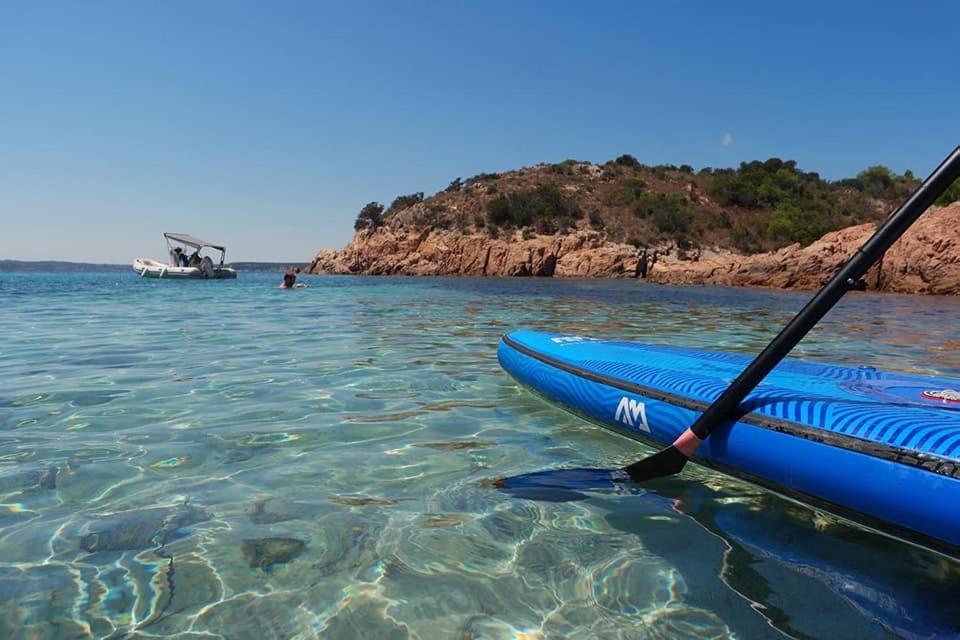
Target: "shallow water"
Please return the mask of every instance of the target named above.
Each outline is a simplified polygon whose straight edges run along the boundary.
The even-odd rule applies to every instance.
[[[498,336],[515,326],[755,353],[806,300],[809,294],[596,281],[468,279],[306,278],[310,289],[280,291],[277,274],[242,274],[235,282],[171,282],[108,274],[0,274],[0,637],[357,638],[948,638],[960,636],[960,563],[884,538],[699,467],[630,494],[598,493],[580,502],[548,503],[514,499],[487,486],[491,478],[562,466],[615,466],[649,451],[570,416],[519,388],[496,364]],[[807,359],[960,377],[960,300],[852,293],[796,350]]]

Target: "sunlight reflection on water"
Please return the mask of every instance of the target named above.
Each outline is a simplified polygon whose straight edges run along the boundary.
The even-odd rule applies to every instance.
[[[0,623],[2,637],[60,638],[218,633],[230,638],[345,637],[610,637],[655,638],[696,637],[949,637],[960,611],[948,597],[960,584],[958,564],[854,528],[734,480],[698,468],[637,494],[595,496],[586,502],[547,504],[510,498],[485,486],[484,479],[556,466],[610,466],[636,458],[642,448],[587,425],[521,390],[496,364],[499,335],[516,326],[750,353],[760,349],[810,294],[703,287],[661,287],[626,281],[467,279],[307,278],[310,289],[280,291],[274,274],[243,274],[234,282],[159,282],[109,274],[0,274]],[[799,358],[960,377],[959,300],[852,293],[796,350]]]

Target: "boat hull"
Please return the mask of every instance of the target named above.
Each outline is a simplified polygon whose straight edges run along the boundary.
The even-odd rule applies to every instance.
[[[238,276],[236,270],[229,267],[214,267],[208,271],[195,267],[175,267],[151,259],[136,259],[132,266],[133,270],[142,277],[147,278],[183,280],[228,279],[234,279]]]

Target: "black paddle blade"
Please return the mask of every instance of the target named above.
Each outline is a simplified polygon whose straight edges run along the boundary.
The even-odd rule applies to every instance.
[[[628,479],[622,470],[586,468],[576,468],[574,469],[557,469],[535,472],[494,480],[490,484],[500,490],[516,497],[548,502],[566,502],[582,500],[590,497],[582,491],[607,491],[614,490]]]
[[[631,480],[635,482],[642,482],[679,473],[684,467],[688,460],[686,456],[672,445],[653,455],[629,465],[625,469]]]

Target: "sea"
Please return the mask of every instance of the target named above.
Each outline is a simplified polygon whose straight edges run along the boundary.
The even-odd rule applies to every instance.
[[[0,274],[0,638],[363,639],[721,638],[959,638],[960,632],[960,563],[868,530],[716,472],[690,465],[679,475],[630,490],[588,492],[583,500],[547,503],[506,494],[492,484],[499,477],[566,467],[618,467],[653,451],[582,421],[523,389],[497,366],[498,338],[514,327],[753,354],[759,351],[806,301],[810,293],[735,288],[661,286],[630,280],[497,279],[300,276],[308,288],[280,290],[280,273],[241,273],[236,281],[141,280],[132,272],[74,272]],[[960,378],[960,299],[853,292],[805,339],[793,355],[808,360]]]

